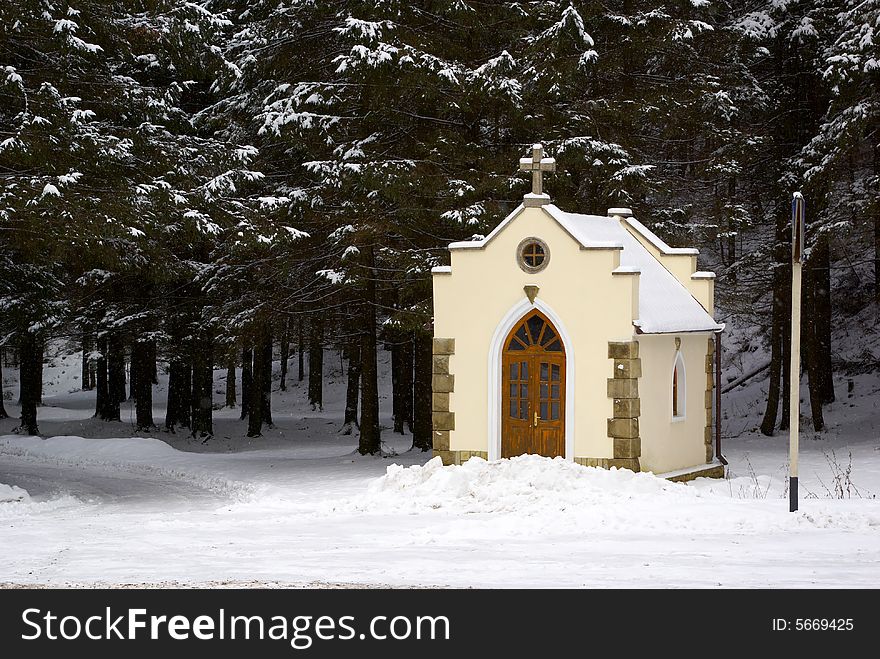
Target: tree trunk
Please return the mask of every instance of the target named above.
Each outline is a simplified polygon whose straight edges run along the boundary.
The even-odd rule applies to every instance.
[[[392,370],[392,394],[394,425],[393,432],[404,435],[404,424],[412,430],[413,369],[412,345],[409,333],[396,333],[391,348]]]
[[[432,338],[429,333],[422,331],[416,331],[413,338],[414,350],[413,442],[413,447],[426,451],[431,449],[433,432],[432,423],[432,382],[433,360]]]
[[[727,225],[727,254],[728,264],[732,266],[736,262],[737,256],[737,248],[736,244],[737,232],[737,227],[732,221],[733,217],[729,215]],[[728,181],[728,187],[727,196],[729,203],[734,203],[736,196],[737,181],[735,177],[731,177]],[[730,282],[735,284],[737,279],[737,272],[735,268],[728,271],[726,274]]]
[[[253,348],[244,348],[242,351],[241,363],[242,361],[242,373],[241,382],[242,390],[240,419],[244,419],[248,417],[251,407],[251,391],[253,380]]]
[[[110,421],[120,421],[120,404],[124,397],[124,361],[122,355],[122,342],[115,333],[109,332],[106,339],[107,353],[106,363],[107,373],[107,392],[106,403],[102,419]]]
[[[874,211],[874,224],[873,228],[874,238],[874,264],[875,286],[875,300],[879,307],[880,305],[880,209]]]
[[[5,392],[3,382],[3,368],[4,350],[0,347],[0,419],[5,419],[9,417],[4,405],[4,396]]]
[[[785,431],[789,430],[790,395],[789,393],[791,352],[791,324],[790,320],[791,296],[789,288],[785,301],[786,309],[788,309],[788,314],[786,318],[787,327],[783,328],[781,339],[782,343],[782,385],[781,389],[782,403],[782,412],[779,425],[779,431]]]
[[[136,340],[132,343],[131,364],[131,371],[132,393],[136,401],[136,427],[138,431],[151,431],[154,427],[152,413],[152,391],[151,356],[155,354],[151,341],[140,341]]]
[[[305,349],[303,324],[302,315],[298,319],[298,381],[301,382],[304,380],[304,347]]]
[[[102,420],[108,420],[110,395],[109,397],[108,372],[107,363],[108,343],[106,335],[100,335],[97,339],[97,350],[99,354],[96,361],[96,409],[95,416]]]
[[[93,359],[89,365],[89,389],[93,391],[96,387],[96,366]],[[94,340],[92,342],[93,347],[95,345]]]
[[[369,245],[364,249],[365,267],[365,292],[362,319],[363,324],[362,335],[361,412],[359,453],[366,455],[379,453],[381,449],[381,432],[379,422],[379,408],[376,325],[376,285],[374,268],[375,266],[373,246]]]
[[[36,392],[35,398],[38,406],[42,405],[43,385],[44,354],[45,350],[45,343],[41,336],[36,338],[34,360]]]
[[[811,263],[814,304],[811,311],[814,321],[817,379],[820,398],[823,404],[833,403],[835,399],[831,345],[832,312],[830,268],[830,252],[827,234],[820,236],[813,248],[810,259]]]
[[[110,332],[108,335],[108,355],[107,359],[108,375],[108,394],[118,409],[119,404],[127,399],[126,390],[124,347],[123,342],[117,332]],[[115,420],[119,420],[117,411]]]
[[[173,432],[176,425],[184,427],[190,427],[191,365],[186,361],[179,358],[172,360],[169,367],[169,373],[167,405],[165,425],[167,430]]]
[[[248,437],[260,437],[262,433],[263,417],[263,386],[265,361],[262,357],[262,344],[264,340],[262,325],[257,332],[255,349],[251,351],[252,367],[251,371],[252,379],[249,389]]]
[[[39,431],[37,424],[37,408],[40,385],[39,380],[41,370],[37,367],[39,338],[29,331],[25,331],[19,334],[20,366],[20,400],[21,410],[19,431],[29,435],[37,435]]]
[[[135,367],[134,362],[134,341],[132,342],[129,366],[128,382],[129,384],[127,400],[136,401],[139,384],[136,379],[140,376],[139,369]]]
[[[413,345],[411,333],[405,333],[403,343],[400,349],[402,365],[400,384],[402,390],[401,401],[402,408],[401,413],[405,424],[410,432],[412,432],[413,426],[413,408],[414,384],[413,361]]]
[[[777,210],[778,217],[775,230],[773,288],[771,331],[771,362],[767,403],[760,429],[764,435],[770,436],[774,434],[779,406],[781,391],[780,385],[783,372],[787,367],[783,362],[784,335],[790,331],[790,305],[786,303],[790,298],[790,269],[787,265],[789,261],[789,249],[786,239],[787,219]]]
[[[322,337],[323,331],[322,323],[317,314],[312,314],[310,319],[308,397],[312,409],[323,409],[323,352]]]
[[[191,425],[192,435],[208,438],[213,435],[212,415],[213,409],[213,343],[210,337],[202,336],[196,340],[203,345],[196,345],[193,354],[193,359],[191,407]]]
[[[762,433],[767,436],[773,436],[775,431],[777,415],[779,408],[781,390],[780,389],[782,371],[784,367],[782,356],[782,348],[783,318],[780,308],[780,293],[776,280],[778,275],[774,274],[774,292],[772,310],[771,345],[771,364],[769,373],[767,401],[764,416],[760,428]]]
[[[179,413],[179,409],[178,405],[179,401],[181,385],[180,362],[172,358],[169,364],[169,374],[167,386],[166,407],[166,414],[164,424],[165,431],[169,432],[173,432],[178,421]]]
[[[265,323],[262,332],[262,340],[261,353],[255,352],[255,358],[259,357],[263,363],[263,368],[261,381],[261,403],[262,423],[268,426],[273,426],[271,410],[271,392],[272,376],[273,354],[273,341],[270,324]]]
[[[402,359],[398,338],[395,333],[392,339],[392,343],[386,345],[386,349],[390,350],[391,356],[392,401],[392,410],[393,432],[399,434],[404,434],[403,425],[402,401],[401,372],[403,368]]]
[[[876,205],[873,215],[874,262],[874,287],[875,301],[880,308],[880,205]],[[880,180],[880,144],[877,144],[875,139],[873,164],[875,180]]]
[[[358,427],[358,406],[360,389],[361,363],[360,345],[356,342],[351,342],[346,346],[345,354],[348,364],[346,399],[346,403],[344,415],[344,423],[341,434],[346,435],[352,434],[354,427]]]
[[[227,363],[227,374],[226,383],[225,404],[227,408],[236,408],[236,356],[234,351],[229,357]]]
[[[824,423],[821,394],[820,379],[818,376],[819,366],[816,354],[817,350],[815,333],[815,329],[811,327],[806,329],[807,339],[805,355],[808,377],[808,389],[813,427],[816,432],[821,431],[824,427]]]
[[[178,410],[179,416],[179,425],[191,429],[193,422],[191,402],[194,370],[192,357],[188,356],[184,362],[181,372],[181,377],[180,406]]]
[[[149,381],[152,385],[159,385],[158,379],[157,352],[157,342],[151,339],[148,343],[148,367],[147,374]]]
[[[804,295],[802,309],[808,310],[803,316],[804,321],[802,327],[803,363],[808,375],[808,390],[814,431],[821,431],[824,426],[823,412],[822,408],[821,361],[819,342],[817,317],[815,311],[817,303],[817,290],[816,271],[813,263],[808,262],[808,267],[804,268]]]
[[[84,333],[82,341],[82,353],[81,376],[81,389],[86,391],[91,389],[90,383],[91,359],[91,355],[93,348],[93,337],[88,333]]]
[[[282,329],[280,341],[280,381],[279,386],[281,391],[287,391],[286,379],[287,381],[290,342],[288,318],[284,318],[282,322]]]

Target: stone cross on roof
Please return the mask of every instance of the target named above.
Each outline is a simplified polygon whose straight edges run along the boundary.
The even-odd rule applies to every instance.
[[[543,145],[539,143],[532,145],[532,157],[520,158],[519,165],[519,171],[528,171],[532,173],[532,178],[533,188],[531,194],[525,195],[524,202],[526,207],[546,205],[550,202],[549,195],[543,194],[543,172],[554,172],[556,168],[556,163],[554,158],[544,157]]]

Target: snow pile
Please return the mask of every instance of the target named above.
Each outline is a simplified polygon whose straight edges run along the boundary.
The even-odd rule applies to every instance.
[[[0,483],[0,504],[15,502],[26,502],[30,500],[30,498],[27,491],[16,486],[11,486]]]
[[[474,458],[460,466],[443,466],[439,456],[422,465],[407,467],[391,465],[384,476],[371,483],[367,495],[360,503],[366,508],[390,507],[415,511],[426,509],[446,509],[452,512],[479,513],[515,512],[527,515],[539,514],[548,510],[602,506],[640,499],[692,500],[701,496],[700,492],[649,474],[613,469],[608,470],[581,466],[560,458],[552,459],[531,454],[492,462]]]

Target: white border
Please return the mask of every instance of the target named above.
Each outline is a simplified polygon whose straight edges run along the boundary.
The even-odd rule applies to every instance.
[[[570,461],[574,460],[574,448],[575,358],[572,340],[559,316],[541,300],[536,298],[533,304],[525,298],[513,306],[505,315],[497,326],[490,343],[488,360],[488,457],[490,461],[500,459],[501,451],[502,352],[504,340],[512,329],[530,309],[538,309],[552,322],[559,334],[565,350],[566,366],[565,399],[565,459]]]

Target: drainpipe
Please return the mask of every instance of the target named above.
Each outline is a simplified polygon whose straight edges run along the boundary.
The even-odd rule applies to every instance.
[[[715,447],[716,457],[722,465],[728,465],[728,460],[722,455],[721,424],[721,399],[722,395],[721,388],[721,331],[715,332],[715,428]]]

